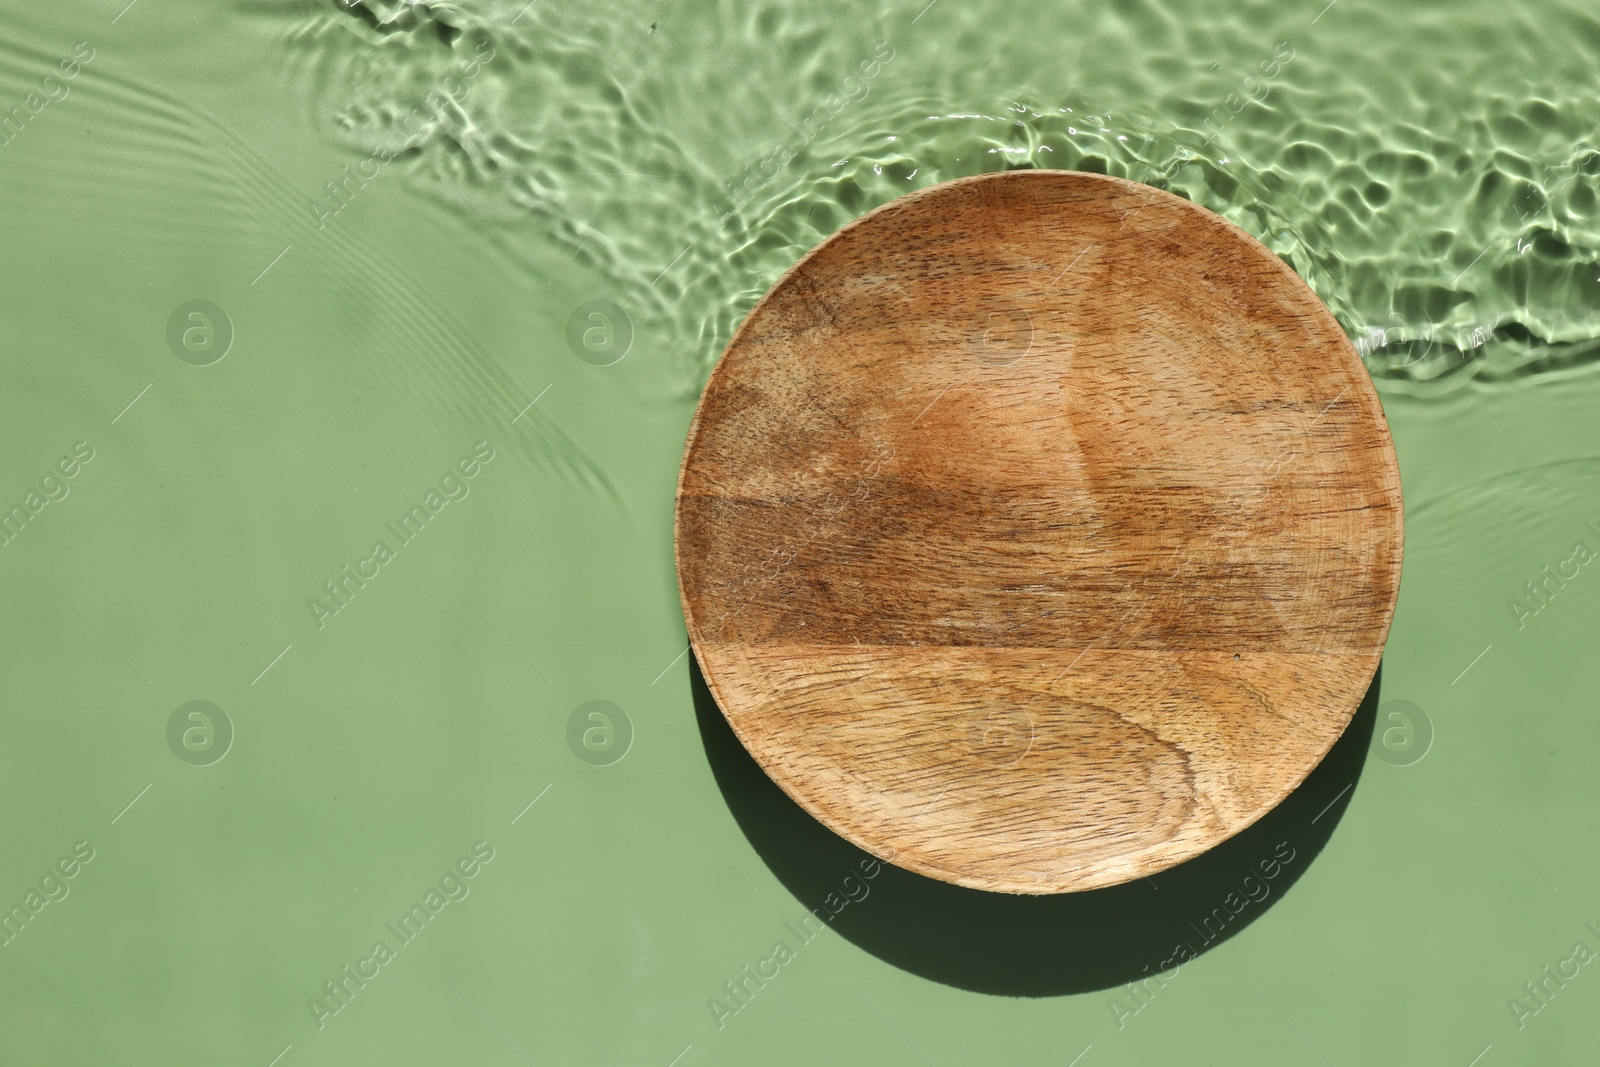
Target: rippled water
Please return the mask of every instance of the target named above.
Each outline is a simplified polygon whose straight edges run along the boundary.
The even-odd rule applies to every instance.
[[[1524,984],[1600,938],[1598,754],[1600,446],[1600,10],[1579,0],[1491,3],[956,2],[863,5],[677,0],[584,4],[367,0],[116,1],[94,6],[0,4],[0,505],[28,513],[0,544],[6,707],[0,753],[0,905],[30,914],[0,939],[0,1063],[939,1063],[1566,1063],[1592,1057],[1598,978],[1579,977],[1540,1000]],[[787,839],[807,833],[717,737],[689,663],[672,563],[672,498],[689,412],[739,319],[789,265],[844,223],[905,192],[959,176],[1019,166],[1100,170],[1167,188],[1223,214],[1281,254],[1334,310],[1377,380],[1403,469],[1407,556],[1364,772],[1358,735],[1312,795],[1273,814],[1301,849],[1269,896],[1164,986],[1125,987],[1171,954],[1111,950],[1120,932],[1180,929],[1212,913],[1235,874],[1133,883],[1132,894],[1046,912],[957,905],[887,874],[728,1018],[711,1007],[810,908],[861,889],[854,858]],[[496,851],[454,901],[330,1017],[312,1003],[480,840]],[[95,850],[58,901],[44,878],[82,840]],[[605,351],[585,348],[586,305],[605,301]],[[390,531],[431,497],[425,536]]]
[[[300,71],[325,127],[357,151],[380,147],[396,153],[423,189],[531,242],[558,245],[646,316],[666,320],[660,342],[678,397],[689,399],[744,311],[792,261],[845,221],[904,192],[962,175],[1024,166],[1112,172],[1179,193],[1225,215],[1267,243],[1308,279],[1359,343],[1375,375],[1425,380],[1462,374],[1500,377],[1588,360],[1600,330],[1600,95],[1589,69],[1600,43],[1600,17],[1588,4],[1541,4],[1538,19],[1502,11],[1494,22],[1447,7],[1423,10],[1345,0],[1314,24],[1278,5],[1186,5],[1181,14],[1135,3],[1090,22],[1077,12],[951,4],[854,20],[786,4],[702,6],[680,16],[644,5],[584,13],[518,2],[420,6],[372,0],[332,14],[325,4],[297,24]],[[1562,39],[1570,46],[1536,64],[1517,53],[1513,37]]]

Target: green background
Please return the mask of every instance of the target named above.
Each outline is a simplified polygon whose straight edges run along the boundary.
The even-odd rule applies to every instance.
[[[1594,715],[1600,582],[1584,564],[1541,605],[1524,586],[1600,543],[1596,338],[1600,336],[1600,18],[1589,4],[1100,2],[867,5],[674,1],[612,4],[100,0],[0,12],[0,359],[0,508],[27,512],[0,551],[5,709],[0,741],[0,907],[28,913],[0,949],[0,1064],[1041,1064],[1536,1064],[1593,1062],[1600,967],[1584,966],[1540,1006],[1522,987],[1600,936],[1600,728]],[[787,931],[851,865],[779,880],[783,844],[752,832],[701,728],[672,563],[672,498],[688,415],[738,318],[790,263],[845,221],[901,193],[961,175],[1022,165],[1104,170],[1181,192],[1252,231],[1307,278],[1363,349],[1392,426],[1406,493],[1406,566],[1377,709],[1353,741],[1360,782],[1334,782],[1292,887],[1164,984],[1005,997],[937,964],[983,902],[915,911],[921,967],[861,946],[912,912],[894,871],[803,947]],[[338,1012],[319,1018],[310,1004],[481,841],[494,855]],[[1063,921],[1040,935],[1063,950],[1018,974],[1038,994],[1062,975],[1160,966],[1161,957],[1100,959],[1105,933]],[[484,440],[495,456],[404,546],[386,530]],[[781,940],[795,956],[722,1026],[707,1004]],[[321,625],[306,604],[383,539],[395,555]],[[169,719],[190,700],[214,701],[234,735],[218,760],[219,732],[169,743]],[[589,700],[614,703],[612,749],[581,759],[568,720]],[[569,316],[609,300],[612,351],[569,346]],[[168,319],[194,299],[220,306],[191,338],[199,352],[168,344]],[[1136,888],[1199,920],[1219,903],[1167,881]],[[51,474],[80,441],[94,456],[58,482]],[[1140,898],[1121,895],[1118,923],[1139,926]],[[80,841],[94,858],[46,880]]]

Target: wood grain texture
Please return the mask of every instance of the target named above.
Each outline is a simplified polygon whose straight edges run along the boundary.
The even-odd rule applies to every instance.
[[[975,888],[1018,893],[1072,892],[1129,881],[1192,857],[1254,822],[1302,781],[1347,726],[1380,661],[1397,594],[1403,540],[1399,474],[1386,422],[1366,370],[1331,314],[1292,271],[1242,230],[1182,198],[1119,178],[1059,171],[1015,171],[956,180],[896,199],[837,232],[793,267],[747,316],[709,379],[689,431],[677,492],[675,535],[680,591],[691,643],[713,695],[741,741],[781,787],[821,822],[869,852],[921,874]]]

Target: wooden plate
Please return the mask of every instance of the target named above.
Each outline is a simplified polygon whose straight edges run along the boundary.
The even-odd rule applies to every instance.
[[[1299,784],[1341,734],[1372,679],[1390,626],[1400,572],[1403,522],[1397,465],[1385,419],[1365,368],[1332,315],[1293,271],[1243,231],[1190,201],[1122,178],[1036,169],[958,179],[896,199],[838,231],[789,270],[744,320],[708,381],[689,431],[676,497],[676,560],[688,634],[710,689],[739,738],[777,783],[818,820],[867,851],[918,873],[977,889],[1037,894],[1090,889],[1149,875],[1195,855],[1249,826]]]

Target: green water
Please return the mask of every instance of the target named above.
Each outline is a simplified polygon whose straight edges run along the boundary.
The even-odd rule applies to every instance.
[[[1540,1064],[1593,1062],[1600,973],[1575,946],[1600,952],[1598,657],[1600,318],[1600,13],[1577,0],[1529,4],[915,3],[886,7],[665,0],[622,4],[97,0],[91,5],[5,5],[0,28],[0,286],[4,309],[0,508],[19,508],[0,548],[6,707],[0,753],[0,909],[1,1064],[1055,1064]],[[1275,861],[1275,838],[1246,840],[1201,879],[1179,872],[1055,910],[949,896],[839,850],[776,803],[716,731],[692,672],[672,568],[672,497],[688,414],[738,319],[790,263],[845,221],[903,192],[965,174],[1025,165],[1102,170],[1181,192],[1255,233],[1307,278],[1365,352],[1393,429],[1407,500],[1406,569],[1379,695],[1317,793],[1274,825],[1295,856],[1242,912],[1227,888]],[[1226,938],[1183,964],[1124,933],[1203,921],[1219,905],[1236,914]],[[838,914],[804,939],[793,929],[813,906]]]

